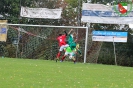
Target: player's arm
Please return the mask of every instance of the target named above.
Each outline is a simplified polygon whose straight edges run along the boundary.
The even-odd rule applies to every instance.
[[[81,55],[82,55],[82,54],[79,48],[79,44],[77,44],[76,47],[77,52]]]
[[[81,55],[83,54],[81,52],[78,48],[77,52]]]
[[[68,33],[68,36],[73,30],[72,28]]]

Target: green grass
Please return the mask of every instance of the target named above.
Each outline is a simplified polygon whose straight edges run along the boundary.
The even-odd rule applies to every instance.
[[[133,68],[129,67],[125,67],[109,65],[93,64],[87,64],[79,63],[73,64],[73,62],[62,62],[64,63],[58,62],[56,63],[55,61],[45,60],[38,60],[24,59],[4,58],[0,58],[0,88],[133,88]]]

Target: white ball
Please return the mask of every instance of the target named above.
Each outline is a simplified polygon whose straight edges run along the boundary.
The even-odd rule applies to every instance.
[[[72,56],[69,56],[69,59],[72,59]]]

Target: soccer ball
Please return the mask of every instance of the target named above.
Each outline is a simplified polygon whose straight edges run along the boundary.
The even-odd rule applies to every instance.
[[[72,59],[72,56],[69,56],[69,59]]]

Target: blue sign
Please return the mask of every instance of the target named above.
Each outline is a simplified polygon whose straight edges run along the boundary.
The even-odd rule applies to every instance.
[[[107,31],[93,31],[92,34],[93,34],[92,39],[92,41],[98,41],[111,42],[127,42],[127,37],[128,33],[126,32],[121,32]]]
[[[1,28],[1,33],[0,31],[1,34],[5,34],[6,32],[6,28]]]
[[[89,10],[82,10],[82,16],[91,16],[104,17],[118,17],[119,16],[116,12],[110,11],[103,11],[95,10],[97,11]],[[133,17],[133,11],[131,11],[130,14],[129,14],[125,16],[120,16],[123,17]]]
[[[86,10],[82,10],[82,16],[95,16],[108,17],[112,16],[112,11],[98,11]]]
[[[95,36],[112,36],[123,37],[127,37],[127,32],[120,32],[108,31],[93,31],[92,35],[93,34]]]

